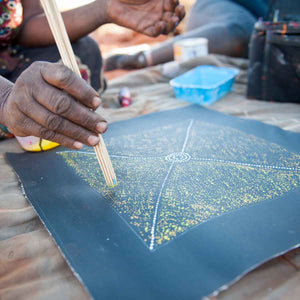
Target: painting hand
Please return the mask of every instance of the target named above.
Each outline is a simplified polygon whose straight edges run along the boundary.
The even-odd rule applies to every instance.
[[[33,135],[44,139],[53,141],[69,148],[78,149],[82,148],[84,144],[91,146],[98,144],[99,140],[97,134],[105,132],[107,128],[107,123],[102,117],[89,109],[95,109],[99,106],[101,101],[96,91],[91,87],[82,79],[76,75],[69,69],[63,65],[44,62],[35,62],[25,71],[21,74],[12,89],[9,95],[0,107],[0,118],[6,127],[14,134],[21,137]]]

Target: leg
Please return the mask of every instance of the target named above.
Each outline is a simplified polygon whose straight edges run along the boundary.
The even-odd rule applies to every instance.
[[[212,53],[217,53],[235,56],[244,56],[247,52],[248,43],[250,39],[256,18],[253,14],[244,7],[238,4],[228,0],[215,0],[211,1],[207,0],[198,0],[195,5],[187,21],[187,34],[193,34],[202,36],[217,42],[210,45]],[[233,46],[228,47],[228,43]],[[226,33],[225,37],[222,33]],[[223,30],[220,29],[222,26]]]
[[[256,18],[245,8],[235,3],[228,0],[197,0],[191,11],[187,21],[187,32],[174,38],[168,40],[151,49],[149,54],[147,52],[146,58],[150,56],[148,60],[148,64],[154,65],[173,60],[173,45],[176,41],[188,38],[203,37],[209,39],[209,49],[210,53],[214,53],[223,54],[231,56],[246,56],[248,44]],[[138,66],[143,68],[145,64],[144,65],[139,63],[138,59],[143,62],[139,54],[135,56],[119,56],[115,65],[122,68]]]
[[[174,42],[182,39],[198,37],[206,37],[209,41],[209,52],[212,53],[222,54],[232,56],[246,56],[248,45],[254,24],[256,19],[250,12],[243,7],[237,4],[227,0],[198,0],[192,9],[189,17],[187,21],[187,32],[179,36],[165,42],[154,48],[151,53],[153,64],[161,63],[164,61],[169,61],[173,59],[173,46]]]

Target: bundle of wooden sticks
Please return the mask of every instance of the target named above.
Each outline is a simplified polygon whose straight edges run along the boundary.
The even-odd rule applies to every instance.
[[[79,68],[71,45],[62,17],[55,0],[41,0],[42,5],[49,24],[57,46],[61,56],[63,63],[75,73],[79,76],[81,76]],[[107,150],[103,139],[101,135],[99,135],[100,143],[96,146],[94,148],[99,163],[105,179],[108,186],[112,187],[117,185],[117,181],[115,173]]]

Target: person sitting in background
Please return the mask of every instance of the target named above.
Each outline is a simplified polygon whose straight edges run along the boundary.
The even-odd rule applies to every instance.
[[[245,0],[197,0],[191,10],[186,23],[186,32],[157,45],[150,50],[131,55],[114,55],[106,59],[104,66],[106,71],[117,69],[131,69],[142,68],[167,62],[173,60],[173,46],[174,42],[184,39],[202,37],[209,39],[209,53],[222,54],[235,57],[247,57],[248,45],[254,25],[258,17],[263,17],[267,14],[268,8],[268,0],[255,0],[251,1]]]
[[[45,16],[38,0],[2,0],[0,4],[0,109],[0,137],[6,137],[12,134],[23,137],[31,135],[53,141],[67,147],[79,149],[85,144],[93,146],[100,142],[97,133],[103,133],[107,127],[106,120],[89,109],[95,109],[100,105],[99,90],[101,86],[100,74],[102,63],[101,55],[97,45],[92,39],[85,36],[103,24],[108,23],[114,23],[154,37],[160,34],[167,34],[173,30],[185,15],[184,6],[179,5],[177,0],[98,0],[86,5],[63,13],[63,18],[83,76],[91,85],[75,75],[67,67],[56,63],[60,58],[59,54]],[[46,61],[51,63],[41,62],[36,61]]]

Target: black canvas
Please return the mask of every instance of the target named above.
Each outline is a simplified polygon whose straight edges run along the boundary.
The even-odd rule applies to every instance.
[[[185,108],[151,114],[130,120],[111,124],[104,138],[114,166],[119,185],[113,189],[107,187],[92,148],[75,151],[59,148],[43,153],[7,154],[7,158],[16,171],[23,185],[25,193],[75,273],[95,299],[198,299],[231,282],[263,262],[300,244],[300,136],[263,123],[229,116],[193,105]]]

